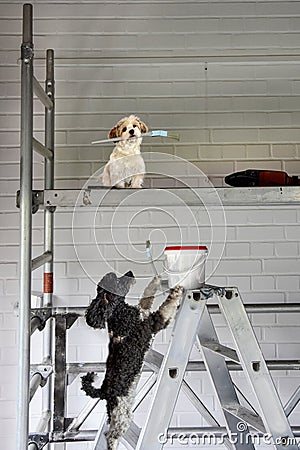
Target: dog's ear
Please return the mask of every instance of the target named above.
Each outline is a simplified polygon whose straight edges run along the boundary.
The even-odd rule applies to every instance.
[[[119,127],[115,126],[109,131],[108,136],[108,138],[111,139],[118,137],[117,131],[118,133],[118,128]]]
[[[85,314],[86,324],[94,328],[101,328],[99,329],[105,328],[105,323],[107,312],[107,305],[105,301],[104,300],[104,296],[102,295],[101,297],[97,295],[97,298],[93,299],[91,303],[88,307]]]
[[[148,132],[148,128],[147,126],[144,122],[139,119],[137,120],[139,120],[139,124],[141,132],[144,133]]]

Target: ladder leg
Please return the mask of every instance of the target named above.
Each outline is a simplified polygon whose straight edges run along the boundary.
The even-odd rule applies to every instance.
[[[233,439],[229,440],[228,438],[224,440],[224,444],[229,448],[233,448],[237,450],[241,450],[245,449],[249,450],[255,448],[249,438],[250,434],[247,425],[245,428],[240,426],[241,420],[228,412],[224,406],[226,405],[238,403],[238,398],[231,379],[224,357],[218,353],[214,353],[211,349],[207,348],[207,343],[219,343],[218,339],[212,320],[206,307],[205,308],[199,325],[198,336],[205,365],[213,385],[215,389],[216,395],[221,405],[223,411],[228,435]]]
[[[198,325],[205,305],[205,301],[200,301],[199,296],[194,296],[191,291],[187,291],[177,315],[168,349],[159,372],[153,399],[145,426],[141,432],[137,443],[136,450],[159,450],[163,448],[162,440],[158,438],[164,436],[168,429],[180,389],[191,350],[195,341]]]
[[[297,450],[298,447],[282,405],[266,364],[257,340],[242,302],[239,292],[237,288],[226,289],[226,296],[217,296],[219,302],[219,306],[226,320],[231,331],[237,350],[241,365],[246,374],[258,401],[261,411],[261,417],[268,435],[272,438],[274,447],[279,450]]]

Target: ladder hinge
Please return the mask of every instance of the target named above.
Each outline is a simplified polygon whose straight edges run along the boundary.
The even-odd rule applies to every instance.
[[[35,308],[37,309],[32,309],[30,313],[31,315],[31,320],[34,318],[38,318],[40,322],[40,324],[38,327],[39,331],[42,331],[44,328],[47,321],[52,315],[52,309],[48,308],[41,308],[39,309]]]
[[[53,368],[52,365],[48,364],[32,364],[30,369],[31,377],[35,375],[35,374],[39,374],[41,377],[42,382],[41,380],[40,386],[43,387],[45,386],[49,377],[53,372]]]
[[[35,214],[38,210],[40,206],[44,204],[44,191],[38,190],[33,190],[32,193],[32,214]],[[21,195],[20,190],[18,190],[16,196],[16,205],[19,209],[20,207]]]
[[[31,433],[30,435],[29,433],[28,444],[34,443],[32,444],[35,444],[38,450],[42,449],[49,441],[49,438],[48,433]]]

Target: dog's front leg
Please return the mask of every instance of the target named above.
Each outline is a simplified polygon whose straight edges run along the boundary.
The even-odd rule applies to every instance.
[[[119,189],[123,189],[127,186],[125,186],[125,181],[122,181],[118,182],[115,184],[114,185],[115,188]]]
[[[158,311],[160,315],[166,323],[168,323],[172,320],[174,319],[177,309],[178,306],[183,293],[183,289],[181,286],[177,286],[173,289],[172,289],[168,297],[167,298],[159,308]]]
[[[136,189],[141,189],[143,186],[144,176],[141,174],[137,174],[139,175],[134,176],[131,183],[131,188]]]
[[[90,326],[94,328],[105,328],[105,324],[106,312],[107,303],[104,297],[100,298],[99,300],[98,296],[96,299],[92,300],[91,304],[88,307],[85,314],[86,323]]]
[[[139,306],[142,311],[146,313],[150,311],[152,307],[154,301],[154,297],[156,293],[160,286],[160,280],[159,276],[155,276],[150,282],[145,289],[143,293],[142,297],[139,302]]]

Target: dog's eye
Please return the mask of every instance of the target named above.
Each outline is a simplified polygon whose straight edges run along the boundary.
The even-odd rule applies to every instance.
[[[137,127],[136,123],[135,125],[134,123],[133,128]]]
[[[122,130],[122,132],[126,132],[127,131],[127,127],[124,127]]]

